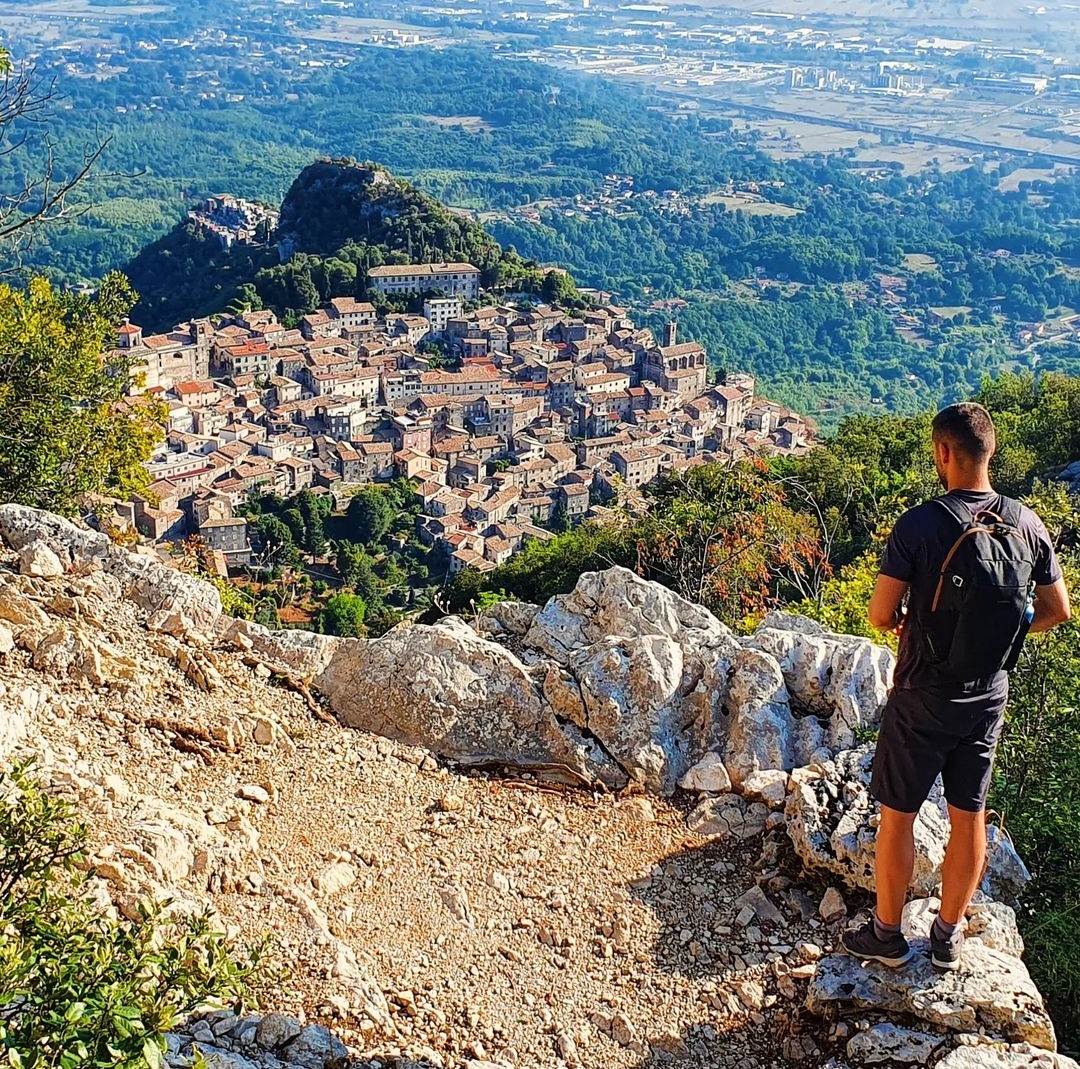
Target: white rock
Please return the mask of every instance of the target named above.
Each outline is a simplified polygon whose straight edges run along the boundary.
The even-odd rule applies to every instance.
[[[720,755],[716,753],[708,753],[679,780],[679,786],[684,789],[701,792],[724,793],[731,791],[731,781]]]
[[[927,940],[916,937],[910,941],[916,954],[903,969],[892,969],[872,963],[864,963],[847,954],[832,954],[819,962],[810,985],[806,1006],[811,1013],[823,1015],[854,1010],[868,1010],[894,1017],[912,1015],[928,1024],[961,1033],[971,1033],[983,1028],[1012,1042],[1024,1041],[1049,1050],[1055,1049],[1054,1031],[1042,999],[1022,961],[973,941],[964,944],[958,971],[941,974],[931,965]]]
[[[329,896],[336,894],[350,886],[357,880],[357,870],[349,863],[342,861],[338,861],[328,866],[313,877],[314,886],[324,895]]]
[[[785,811],[787,830],[797,854],[808,869],[830,873],[841,878],[849,888],[874,889],[875,822],[876,806],[868,792],[873,751],[872,745],[838,753],[834,759],[793,771]],[[940,868],[949,832],[947,811],[939,780],[915,820],[915,865],[912,887],[915,894],[923,897],[933,894],[940,880]],[[1007,840],[996,838],[989,847],[991,860],[983,890],[991,899],[1013,901],[1022,885],[1021,877],[1027,871]]]
[[[977,1045],[966,1045],[958,1047],[949,1053],[937,1063],[937,1069],[1080,1069],[1080,1063],[1066,1056],[1026,1044],[1007,1045],[985,1042]]]
[[[762,803],[748,803],[737,795],[728,794],[704,800],[688,815],[687,824],[689,830],[701,836],[723,838],[745,839],[763,833],[769,812]]]
[[[34,540],[23,545],[18,551],[20,570],[21,574],[44,578],[54,578],[62,576],[66,569],[57,554],[44,542],[39,540]]]
[[[6,626],[0,623],[0,655],[4,655],[13,651],[15,647],[14,636],[11,630]]]
[[[779,770],[759,770],[748,775],[741,786],[743,795],[753,800],[764,802],[771,809],[779,809],[783,807],[786,799],[788,780],[788,772]]]
[[[270,795],[266,788],[256,784],[244,784],[237,790],[237,796],[248,801],[259,804],[266,804],[270,799]]]
[[[926,1066],[931,1056],[945,1043],[945,1036],[897,1026],[887,1021],[872,1026],[866,1031],[858,1033],[847,1043],[847,1056],[860,1065],[877,1065],[881,1063]]]
[[[986,902],[973,905],[964,930],[965,940],[974,940],[994,949],[1018,958],[1023,956],[1024,946],[1018,929],[1014,910],[1005,904],[996,902]],[[940,904],[937,898],[915,899],[905,906],[902,923],[905,932],[912,936],[927,938]]]
[[[69,560],[75,570],[82,572],[102,569],[116,580],[127,598],[151,613],[164,608],[184,614],[196,628],[210,633],[222,613],[219,593],[212,584],[195,578],[150,558],[115,545],[105,535],[81,528],[62,518],[43,511],[15,504],[0,505],[0,535],[17,551],[32,542],[41,541],[56,555],[65,571]]]

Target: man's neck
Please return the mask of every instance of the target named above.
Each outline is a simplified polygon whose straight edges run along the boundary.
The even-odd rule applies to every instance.
[[[958,491],[962,490],[982,493],[992,492],[993,488],[987,473],[975,473],[973,474],[954,477],[950,477],[948,481],[948,492]]]

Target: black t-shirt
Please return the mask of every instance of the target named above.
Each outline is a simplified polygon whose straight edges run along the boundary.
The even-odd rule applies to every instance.
[[[910,584],[910,604],[914,606],[927,604],[937,583],[942,562],[961,532],[960,524],[936,498],[908,510],[898,520],[887,542],[880,569],[883,574]],[[945,693],[968,693],[969,687],[950,681],[927,662],[916,613],[908,612],[902,633],[893,684],[896,689],[925,688]],[[1050,538],[1042,522],[1031,509],[1023,505],[1019,531],[1032,548],[1035,564],[1033,579],[1038,586],[1054,584],[1062,575]],[[967,505],[974,514],[982,509],[993,508],[999,497],[995,491],[952,490],[948,496]],[[987,691],[995,691],[1007,686],[1007,675],[1003,670],[987,683]]]

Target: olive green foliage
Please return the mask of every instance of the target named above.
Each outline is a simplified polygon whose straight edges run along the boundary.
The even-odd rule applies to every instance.
[[[1011,375],[985,380],[976,398],[992,412],[998,434],[998,451],[992,463],[992,475],[995,486],[1002,492],[1013,495],[1023,494],[1030,490],[1034,478],[1080,457],[1080,378],[1059,373],[1047,373],[1035,378],[1032,374]]]
[[[803,584],[815,585],[812,576],[824,562],[816,519],[791,508],[784,488],[761,465],[715,463],[692,468],[685,475],[670,473],[649,488],[647,511],[638,517],[624,516],[615,523],[585,522],[546,541],[532,540],[521,553],[489,573],[461,572],[450,583],[443,602],[454,612],[482,603],[485,594],[499,590],[524,601],[542,602],[553,595],[569,591],[583,572],[621,565],[705,605],[736,626],[748,615],[763,611]]]
[[[304,567],[301,552],[318,545],[318,566],[311,571],[322,586],[314,592],[320,595],[327,591],[326,560],[332,561],[344,593],[357,595],[364,607],[362,615],[343,601],[328,615],[323,607],[316,615],[316,626],[340,635],[346,632],[379,636],[399,622],[408,611],[423,609],[433,596],[445,564],[417,539],[415,528],[419,507],[409,483],[399,480],[388,484],[370,485],[358,490],[342,513],[333,513],[331,496],[304,490],[288,499],[270,493],[252,498],[244,508],[252,533],[255,572],[265,586],[259,595],[268,616],[271,600],[286,605],[295,591],[298,570]]]
[[[637,552],[632,528],[627,525],[603,524],[588,521],[548,541],[530,540],[522,551],[491,572],[483,573],[468,569],[455,576],[440,600],[451,612],[463,611],[472,606],[489,604],[488,592],[501,591],[518,600],[543,604],[551,596],[571,590],[583,572],[616,566],[635,567]]]
[[[87,836],[69,804],[42,791],[27,766],[18,766],[0,780],[4,803],[0,808],[0,1062],[16,1069],[155,1069],[164,1063],[165,1033],[191,1011],[214,999],[231,1004],[243,999],[258,967],[259,949],[238,954],[224,936],[212,930],[208,917],[178,918],[167,916],[159,905],[144,904],[133,921],[111,919],[88,895],[83,868]]]
[[[148,485],[149,477],[143,464],[162,435],[163,406],[150,400],[124,397],[132,370],[131,358],[114,349],[116,330],[135,296],[122,275],[109,275],[94,298],[57,292],[42,279],[33,280],[25,292],[0,283],[0,500],[17,502],[68,514],[77,510],[82,494],[114,494],[124,498]]]
[[[330,597],[320,612],[317,619],[318,630],[324,633],[346,637],[361,637],[366,634],[364,623],[367,608],[363,599],[359,595],[342,592]]]

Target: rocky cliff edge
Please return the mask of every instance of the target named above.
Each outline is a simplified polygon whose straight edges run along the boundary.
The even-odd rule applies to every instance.
[[[276,1014],[201,1016],[171,1040],[172,1065],[188,1065],[196,1048],[218,1069],[300,1066],[650,1066],[675,1061],[727,1069],[788,1065],[1076,1066],[1055,1051],[1054,1030],[1024,965],[1012,907],[1028,876],[1009,844],[996,838],[960,973],[938,977],[922,960],[893,973],[833,952],[848,916],[868,903],[875,815],[867,792],[870,748],[892,668],[890,652],[862,639],[831,634],[804,618],[772,613],[750,637],[738,637],[705,610],[623,569],[584,574],[574,590],[541,606],[503,603],[475,620],[400,627],[376,641],[267,630],[223,615],[215,588],[45,512],[0,505],[0,750],[5,759],[32,752],[52,788],[76,798],[92,831],[97,888],[112,909],[131,910],[139,896],[171,897],[179,908],[210,908],[237,934],[270,933],[295,988],[275,995]],[[907,921],[918,945],[925,941],[946,833],[943,799],[935,793],[917,820],[921,859]]]

